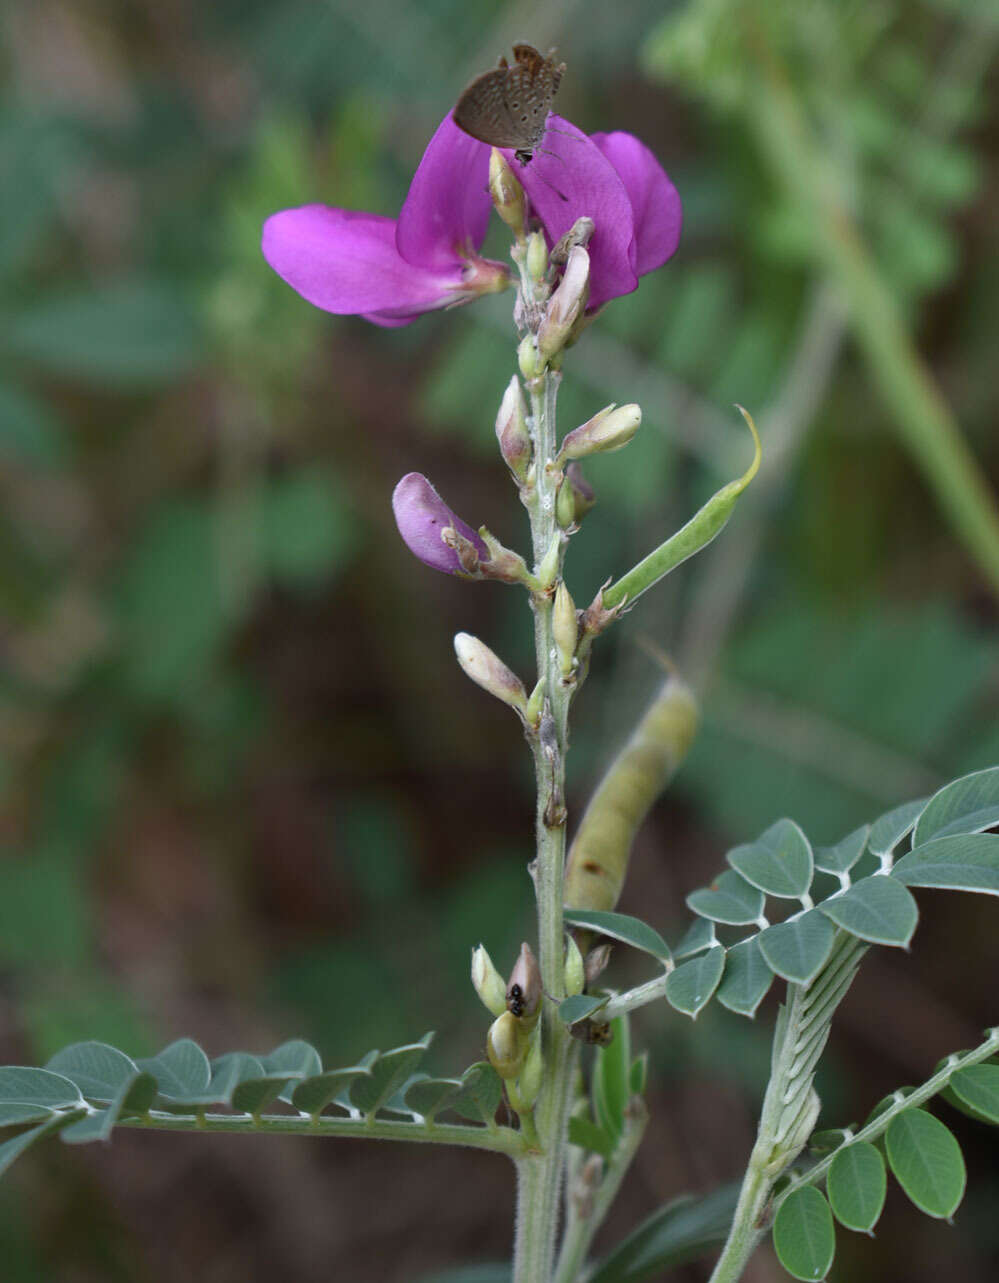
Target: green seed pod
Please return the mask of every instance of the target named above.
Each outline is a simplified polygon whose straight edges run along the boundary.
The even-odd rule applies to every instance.
[[[592,797],[570,848],[565,884],[565,905],[572,908],[608,911],[613,909],[621,893],[634,837],[651,806],[687,753],[697,724],[697,704],[685,682],[673,675],[669,676],[627,743],[613,762]]]

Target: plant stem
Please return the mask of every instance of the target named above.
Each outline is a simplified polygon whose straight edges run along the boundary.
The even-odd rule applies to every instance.
[[[520,1133],[508,1127],[480,1127],[440,1123],[430,1124],[381,1118],[369,1120],[327,1116],[316,1118],[299,1115],[242,1115],[209,1113],[181,1115],[153,1111],[144,1115],[118,1118],[114,1126],[156,1130],[268,1134],[276,1133],[361,1139],[404,1140],[464,1146],[490,1150],[517,1159],[525,1152],[525,1142]]]
[[[575,683],[563,681],[553,634],[553,594],[537,593],[532,596],[538,677],[545,695],[540,728],[531,738],[537,785],[536,824],[537,856],[532,866],[538,910],[539,960],[545,997],[542,1018],[542,1043],[545,1065],[544,1080],[534,1111],[540,1149],[518,1160],[518,1200],[513,1283],[547,1283],[552,1273],[576,1046],[556,1013],[564,993],[563,883],[565,852],[565,816],[564,794],[568,712]],[[560,476],[553,463],[557,452],[555,410],[560,374],[548,366],[530,385],[535,482],[528,502],[536,573],[556,540],[560,540],[559,573],[566,540],[556,520],[556,497]],[[525,316],[537,316],[546,291],[522,269],[522,290]]]
[[[601,1181],[593,1197],[591,1206],[583,1213],[574,1209],[570,1211],[555,1276],[555,1283],[572,1283],[578,1276],[595,1233],[603,1221],[617,1193],[645,1132],[648,1116],[644,1104],[636,1100],[632,1102],[625,1114],[624,1127],[620,1140],[609,1158]]]

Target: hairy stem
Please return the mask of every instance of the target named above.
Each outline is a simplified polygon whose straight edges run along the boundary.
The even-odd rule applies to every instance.
[[[539,963],[546,997],[542,1017],[542,1043],[545,1063],[544,1080],[534,1112],[539,1148],[518,1161],[518,1201],[513,1283],[546,1283],[552,1275],[576,1046],[556,1013],[564,994],[563,887],[565,853],[565,764],[568,712],[574,685],[563,681],[553,634],[553,594],[537,593],[532,597],[538,676],[544,695],[541,725],[531,739],[537,786],[536,823],[537,854],[532,866],[538,909]],[[536,481],[528,502],[536,573],[555,543],[559,541],[559,575],[565,540],[556,518],[556,499],[559,475],[554,463],[557,451],[555,408],[560,375],[549,367],[529,384]],[[538,316],[543,289],[522,270],[522,290],[525,315]]]

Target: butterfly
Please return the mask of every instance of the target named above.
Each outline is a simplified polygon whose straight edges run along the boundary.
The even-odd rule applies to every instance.
[[[566,65],[543,56],[529,44],[515,44],[513,48],[514,66],[501,57],[498,68],[482,74],[472,81],[459,98],[453,113],[454,122],[465,132],[491,146],[514,149],[515,157],[523,166],[530,162],[544,135],[547,120]]]

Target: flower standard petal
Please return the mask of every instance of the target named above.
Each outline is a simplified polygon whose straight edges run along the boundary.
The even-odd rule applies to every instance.
[[[453,265],[460,255],[468,255],[480,247],[486,233],[491,205],[488,188],[490,148],[459,129],[449,113],[442,122],[428,145],[412,181],[398,220],[396,235],[397,248],[404,259],[420,267],[439,270]]]
[[[376,215],[317,205],[309,205],[273,214],[264,224],[262,243],[264,257],[277,274],[308,301],[328,312],[340,314],[385,314],[389,323],[404,323],[418,314],[446,306],[459,297],[463,281],[463,265],[457,258],[447,271],[418,268],[401,257],[395,243],[395,220]]]
[[[673,184],[650,149],[634,136],[622,131],[591,134],[592,141],[613,166],[626,188],[633,208],[637,273],[640,277],[665,263],[677,249],[682,223],[682,210],[679,196]]]
[[[565,119],[553,114],[543,140],[543,149],[538,151],[529,165],[511,164],[544,226],[549,246],[554,245],[583,215],[594,219],[595,230],[587,247],[591,260],[589,311],[594,310],[609,299],[634,291],[638,280],[634,265],[634,217],[627,189],[612,164],[586,135]],[[509,159],[513,152],[503,152]]]
[[[481,538],[464,522],[451,511],[431,484],[422,474],[412,472],[403,477],[397,485],[392,498],[393,511],[400,534],[412,553],[427,565],[446,573],[457,574],[464,573],[458,554],[453,547],[441,540],[441,532],[449,527],[474,546],[480,557],[488,559],[488,551]]]

